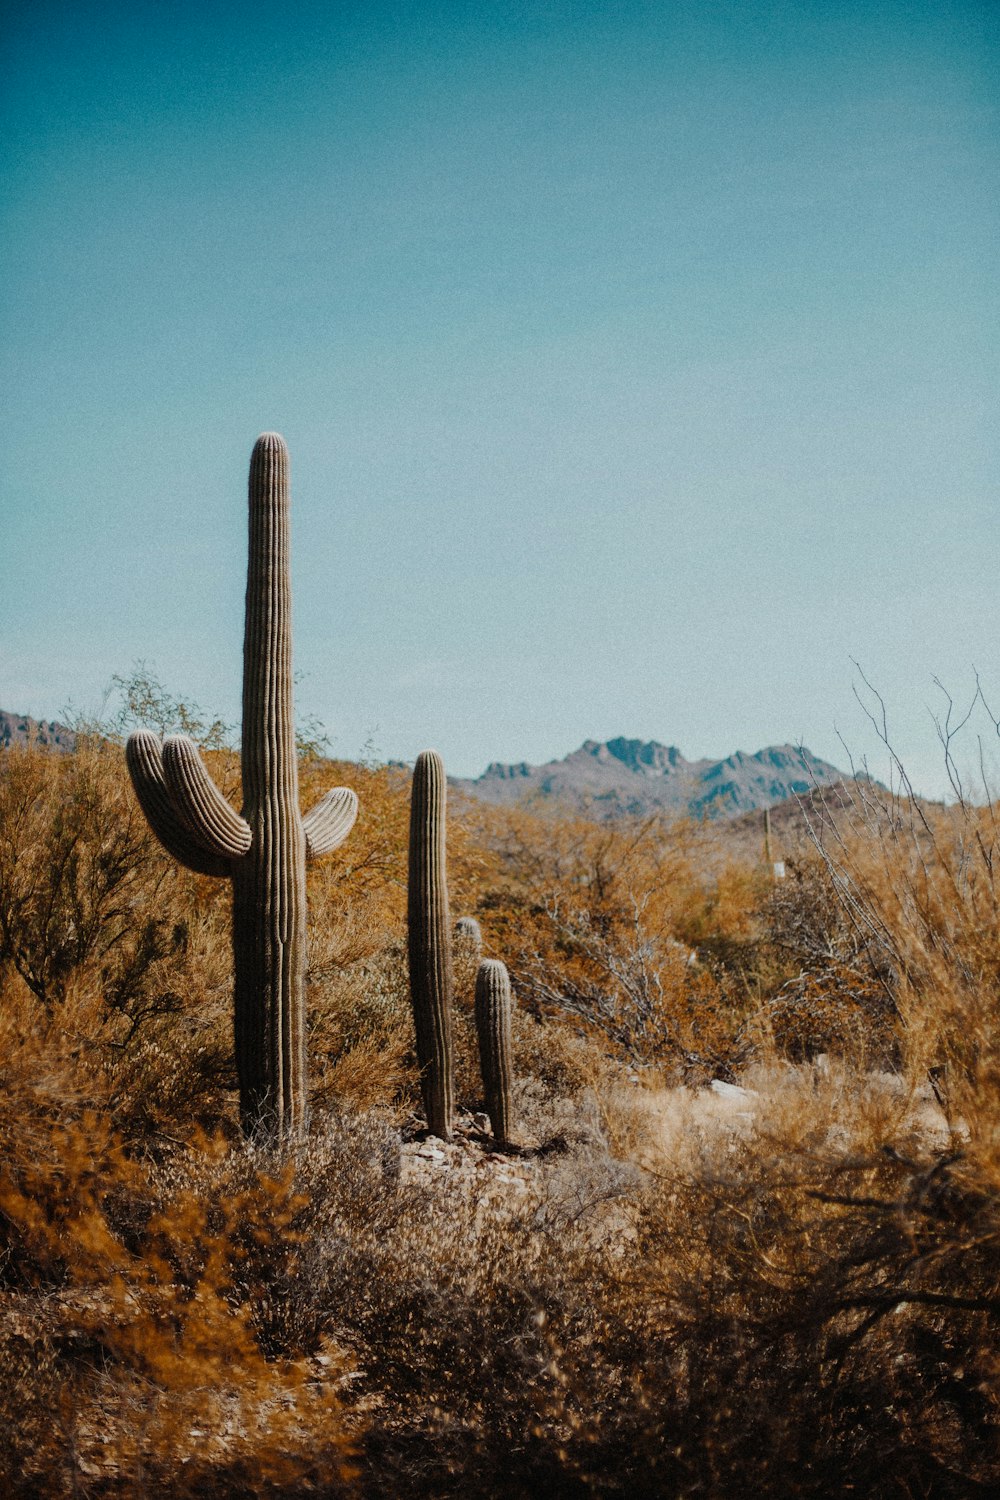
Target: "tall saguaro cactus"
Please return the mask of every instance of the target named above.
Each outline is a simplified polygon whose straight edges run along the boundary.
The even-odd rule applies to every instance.
[[[281,436],[266,432],[254,444],[249,477],[249,543],[244,646],[242,745],[243,813],[237,814],[213,783],[191,739],[171,735],[163,742],[146,730],[130,736],[125,755],[135,790],[149,823],[170,854],[203,875],[228,876],[232,882],[236,1062],[239,1077],[241,1121],[245,1130],[275,1137],[297,1134],[305,1127],[307,1108],[305,1041],[306,906],[305,863],[340,846],[358,815],[355,792],[336,787],[303,817],[298,806],[298,771],[293,718],[288,450]]]
[[[495,1138],[500,1145],[508,1145],[510,1140],[510,1095],[512,1072],[511,1020],[512,1000],[510,981],[506,966],[499,960],[484,960],[477,971],[475,994],[475,1017],[485,1098]]]
[[[436,751],[422,751],[415,764],[411,795],[408,895],[408,937],[410,984],[422,1094],[429,1131],[445,1140],[451,1136],[454,1108],[451,1008],[453,987],[450,922],[446,874],[446,779],[442,759]]]

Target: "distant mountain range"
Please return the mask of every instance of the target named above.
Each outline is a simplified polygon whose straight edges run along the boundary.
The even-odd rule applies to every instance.
[[[492,762],[478,779],[449,778],[452,787],[473,798],[503,806],[535,802],[566,806],[602,818],[646,814],[659,809],[696,818],[734,818],[853,778],[814,755],[806,747],[787,744],[763,749],[751,755],[738,751],[725,759],[688,761],[676,746],[620,737],[604,742],[589,739],[567,757],[540,765]],[[56,750],[73,750],[76,738],[74,731],[55,721],[41,721],[0,710],[0,747],[31,742]]]
[[[0,709],[0,747],[6,747],[12,744],[22,744],[35,743],[50,749],[70,750],[74,747],[76,738],[74,731],[55,721],[36,720],[30,716],[14,714]]]
[[[849,780],[849,776],[803,747],[787,744],[765,748],[751,755],[738,751],[723,760],[688,761],[675,746],[620,737],[604,742],[589,740],[564,758],[539,765],[494,762],[476,779],[452,778],[452,786],[471,797],[502,805],[550,801],[587,811],[590,815],[611,818],[625,814],[643,815],[660,809],[693,817],[730,818],[780,803],[790,797]]]

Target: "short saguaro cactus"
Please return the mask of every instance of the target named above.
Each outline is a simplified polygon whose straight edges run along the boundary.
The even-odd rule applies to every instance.
[[[511,1113],[512,1053],[511,1030],[512,995],[508,972],[503,962],[496,960],[485,960],[478,967],[475,992],[475,1016],[485,1100],[495,1139],[499,1145],[510,1145]]]
[[[459,918],[455,923],[453,931],[455,950],[466,955],[478,965],[483,947],[483,937],[480,925],[476,918],[468,915]]]
[[[298,806],[298,768],[293,717],[288,449],[280,435],[265,432],[254,445],[249,476],[249,544],[244,647],[242,746],[243,811],[238,815],[212,781],[193,742],[183,734],[160,739],[146,730],[131,735],[125,751],[134,788],[152,829],[175,859],[201,874],[229,877],[233,891],[235,1042],[243,1130],[274,1139],[301,1133],[308,1117],[305,1042],[306,908],[305,863],[337,848],[349,834],[357,814],[357,795],[346,787],[332,790],[303,818]]]

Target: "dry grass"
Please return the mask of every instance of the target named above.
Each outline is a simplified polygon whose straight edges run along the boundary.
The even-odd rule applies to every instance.
[[[114,749],[92,741],[68,758],[11,750],[0,764],[0,1477],[12,1496],[534,1496],[959,1496],[994,1493],[1000,1481],[1000,1072],[997,1019],[1000,948],[990,808],[928,809],[869,793],[829,821],[823,845],[777,891],[712,829],[643,824],[609,828],[469,810],[451,838],[454,910],[480,918],[488,952],[508,960],[520,1002],[515,1027],[518,1129],[545,1151],[497,1161],[472,1140],[442,1166],[401,1173],[401,1128],[418,1106],[404,964],[406,777],[306,759],[304,801],[344,779],[359,790],[363,818],[340,856],[310,873],[312,1134],[284,1161],[237,1138],[231,1058],[225,885],[178,872],[144,833]],[[459,967],[456,1026],[459,1096],[466,1110],[480,1105],[470,1018],[470,976]],[[235,791],[231,761],[219,750],[215,773]],[[704,1087],[710,1078],[739,1083],[742,1093]]]

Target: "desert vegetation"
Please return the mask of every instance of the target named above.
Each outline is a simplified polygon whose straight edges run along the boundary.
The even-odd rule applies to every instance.
[[[131,680],[124,719],[78,738],[73,754],[12,746],[0,760],[0,1345],[0,1471],[11,1496],[282,1496],[783,1495],[958,1496],[993,1493],[1000,1477],[997,1329],[1000,1306],[1000,917],[995,810],[963,796],[936,808],[869,783],[814,799],[776,823],[789,875],[774,885],[752,826],[625,820],[615,823],[450,802],[447,900],[461,920],[451,955],[452,1141],[426,1133],[406,957],[411,778],[400,769],[331,763],[306,743],[297,765],[304,806],[340,785],[356,792],[362,814],[344,847],[308,868],[310,1130],[288,1142],[242,1132],[234,1051],[228,883],[178,864],[151,835],[129,783],[119,742],[129,716],[199,738],[214,783],[235,801],[240,764],[219,733],[143,679]],[[510,1113],[484,1090],[477,1043],[476,984],[480,1027],[498,1035]],[[514,1005],[502,1009],[504,964]]]

